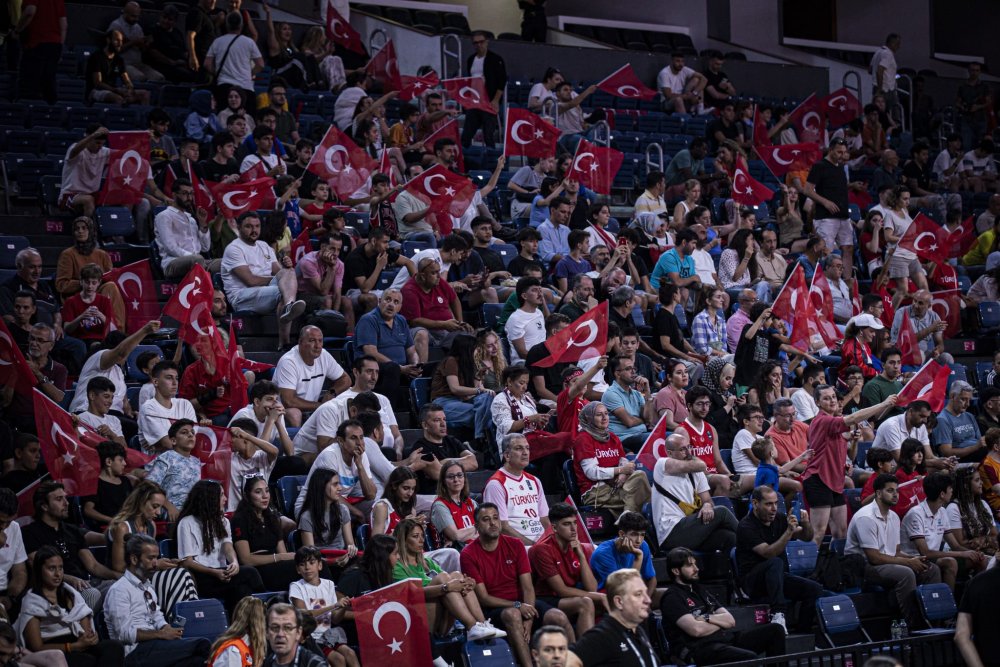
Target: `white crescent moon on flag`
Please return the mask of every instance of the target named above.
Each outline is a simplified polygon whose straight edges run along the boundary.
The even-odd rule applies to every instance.
[[[345,38],[348,36],[346,30],[342,30],[343,23],[337,18],[333,18],[331,27],[333,33],[336,37]]]
[[[223,195],[222,200],[226,207],[230,209],[237,210],[245,208],[249,205],[245,200],[242,204],[235,204],[232,199],[235,195],[248,193],[247,191],[237,190],[238,191],[229,192]]]
[[[383,639],[380,629],[380,623],[383,617],[391,613],[396,613],[403,617],[406,624],[404,634],[408,633],[411,623],[411,617],[406,607],[401,603],[394,601],[389,601],[384,603],[378,608],[373,616],[372,621],[373,630],[380,639]]]
[[[781,152],[780,147],[772,151],[772,159],[776,162],[782,165],[786,166],[792,164],[793,160],[785,160],[780,157]]]
[[[848,98],[844,95],[839,95],[828,100],[828,107],[833,108],[841,108],[839,107],[835,107],[834,103],[840,100],[846,103]]]
[[[581,341],[577,341],[575,335],[571,337],[568,343],[571,346],[586,347],[593,343],[597,336],[598,332],[598,328],[596,322],[592,320],[589,320],[580,324],[574,330],[574,334],[582,329],[586,327],[588,329],[588,333],[585,339]]]
[[[209,304],[203,301],[195,306],[189,317],[190,326],[198,335],[211,336],[214,331],[214,325],[209,325],[207,331],[202,330],[198,322],[198,318],[202,310],[208,310]]]
[[[133,272],[125,272],[117,280],[118,285],[123,289],[121,290],[128,292],[124,288],[129,281],[133,281],[137,285],[138,291],[138,296],[142,297],[142,283],[138,276]]]
[[[617,92],[624,97],[640,97],[640,92],[635,86],[629,85],[624,85],[617,88]]]
[[[596,158],[592,152],[584,152],[577,156],[574,161],[573,166],[573,170],[576,171],[585,172],[580,166],[580,161],[586,157],[590,157],[592,160]]]
[[[432,174],[424,179],[424,188],[427,193],[433,196],[441,196],[439,192],[435,191],[431,186],[433,181],[437,179],[446,180],[445,176],[442,174]]]
[[[325,153],[324,160],[325,165],[329,172],[334,173],[340,173],[341,170],[334,167],[331,162],[331,157],[338,152],[342,152],[344,155],[343,165],[349,163],[349,155],[346,148],[342,145],[338,144],[329,148]]]
[[[530,127],[533,125],[528,121],[523,120],[515,121],[511,128],[511,136],[513,140],[519,144],[524,145],[531,143],[531,140],[526,141],[521,138],[518,133],[520,126],[525,125]]]
[[[950,318],[950,305],[947,300],[941,299],[932,299],[932,308],[936,305],[941,305],[945,311],[945,315],[942,319],[946,320]]]
[[[78,449],[78,445],[75,439],[63,431],[59,424],[53,423],[50,430],[50,436],[54,444],[59,441],[58,436],[62,436],[66,444],[64,448],[69,453],[76,452]],[[73,445],[71,449],[69,445]]]
[[[14,345],[9,335],[4,332],[0,332],[0,339],[4,340],[9,348],[12,349]],[[0,358],[0,365],[4,366],[11,365],[12,361],[6,361]]]
[[[119,163],[119,169],[122,174],[126,174],[125,166],[129,161],[134,160],[136,164],[136,168],[131,173],[138,175],[143,163],[141,155],[136,150],[129,150],[124,154]]]
[[[934,384],[930,383],[921,389],[920,390],[917,395],[918,399],[926,394],[934,388]]]
[[[473,88],[468,86],[464,86],[458,90],[458,96],[463,99],[473,99],[477,103],[481,102],[481,97],[479,93]]]
[[[733,181],[732,189],[734,193],[739,194],[747,194],[745,189],[742,190],[737,187],[737,185],[741,177],[746,180],[746,174],[741,168],[737,168],[734,174]]]
[[[820,116],[818,112],[814,111],[810,111],[803,116],[802,123],[803,128],[815,132],[819,132],[819,124]],[[814,122],[810,125],[810,118],[812,118]]]
[[[926,231],[919,234],[914,240],[913,244],[915,249],[920,250],[928,250],[928,248],[924,248],[920,246],[921,239],[925,236],[929,236],[933,239],[936,239],[936,236],[931,232],[926,232]]]
[[[654,457],[659,458],[663,458],[667,456],[666,451],[664,438],[659,438],[653,442],[652,446],[652,450]]]
[[[194,281],[184,286],[180,291],[178,297],[181,304],[184,308],[190,308],[191,306],[188,301],[188,296],[194,288],[200,286],[200,278],[196,276]]]
[[[210,427],[198,425],[200,426],[196,426],[196,435],[203,435],[210,441],[211,445],[208,455],[210,456],[215,453],[218,447],[218,440],[214,430]]]

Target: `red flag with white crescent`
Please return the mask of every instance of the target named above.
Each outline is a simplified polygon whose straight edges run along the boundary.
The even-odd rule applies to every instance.
[[[742,158],[738,158],[732,176],[732,199],[742,206],[753,207],[770,200],[773,196],[774,192],[753,178],[750,174],[749,167]]]
[[[897,407],[905,407],[916,401],[924,401],[928,403],[935,414],[939,412],[944,408],[947,386],[947,382],[951,372],[948,366],[939,364],[936,360],[929,360],[908,381],[898,395]]]
[[[353,599],[352,603],[362,662],[368,664],[430,665],[432,661],[429,630],[423,587],[418,579],[405,579]]]
[[[960,289],[931,292],[932,302],[932,308],[942,321],[948,324],[943,334],[946,339],[955,337],[962,331],[961,320],[961,311],[964,306]]]
[[[216,360],[226,358],[226,352],[212,314],[212,305],[214,290],[211,276],[202,266],[194,265],[185,276],[164,307],[163,314],[177,320],[180,324],[179,337],[190,345],[199,345],[199,354],[212,354]]]
[[[113,282],[119,288],[127,313],[126,326],[127,332],[131,334],[142,328],[147,322],[159,319],[161,310],[159,305],[149,259],[144,259],[128,265],[114,269],[102,275],[102,282]]]
[[[37,384],[36,379],[21,350],[14,341],[6,323],[0,317],[0,386],[13,387],[17,393],[28,393]]]
[[[98,479],[102,467],[97,450],[93,447],[82,443],[73,421],[73,417],[36,388],[33,394],[35,420],[43,457],[47,468],[53,479],[64,484],[68,495],[77,496],[96,495]]]
[[[97,198],[100,205],[117,205],[132,206],[142,201],[147,182],[152,175],[148,159],[150,152],[150,135],[148,131],[132,131],[128,132],[112,132],[108,134],[107,145],[110,150],[107,175],[102,189]]]
[[[255,210],[270,210],[274,208],[275,200],[273,189],[276,180],[267,176],[246,182],[228,183],[217,183],[212,192],[221,214],[227,219],[236,218],[244,212]]]
[[[828,347],[832,347],[843,337],[837,328],[834,320],[832,291],[827,278],[822,270],[815,270],[813,280],[810,289],[810,295],[813,308],[808,311],[813,318],[817,330]]]
[[[922,213],[918,213],[900,239],[898,245],[917,254],[920,258],[940,264],[948,261],[952,243],[951,234],[946,228],[938,224]]]
[[[509,107],[507,111],[504,150],[504,154],[508,156],[519,156],[543,158],[555,155],[557,151],[557,144],[560,134],[559,129],[536,114],[525,109]]]
[[[760,158],[774,175],[779,178],[790,171],[805,171],[822,158],[822,152],[818,144],[812,143],[800,143],[798,144],[774,145],[763,145],[754,147]]]
[[[901,353],[901,363],[905,365],[919,365],[923,363],[923,355],[919,348],[911,322],[908,309],[904,308],[900,327],[895,345]]]
[[[656,97],[657,91],[647,86],[643,83],[629,63],[624,65],[596,85],[598,89],[613,96],[628,99],[650,100]]]
[[[360,33],[352,27],[348,20],[341,15],[335,8],[332,0],[328,0],[326,7],[327,11],[325,25],[327,38],[337,44],[342,46],[351,51],[364,55],[366,53]]]
[[[616,149],[599,146],[592,143],[585,139],[580,139],[568,176],[595,191],[602,194],[610,194],[616,176],[624,160],[624,154]]]
[[[834,91],[822,99],[825,109],[825,113],[831,128],[838,128],[862,116],[862,105],[856,96],[846,87]]]
[[[321,142],[316,146],[307,168],[308,171],[327,181],[334,192],[343,200],[365,185],[369,177],[378,167],[378,162],[335,126],[330,125]]]
[[[201,480],[214,480],[220,483],[228,496],[230,489],[230,474],[232,457],[231,440],[231,434],[229,428],[207,425],[196,425],[195,430],[195,446],[191,454],[201,461]]]
[[[570,363],[597,357],[605,354],[607,346],[609,311],[609,301],[604,301],[595,308],[589,310],[567,327],[545,341],[545,346],[551,354],[534,364],[540,367],[550,367],[558,363]]]
[[[485,85],[485,79],[478,77],[464,77],[441,80],[440,84],[451,98],[455,100],[466,110],[475,109],[494,115],[498,113],[493,107]]]
[[[950,238],[949,257],[953,258],[965,255],[977,241],[974,218],[970,216],[963,221],[959,227],[952,232]]]
[[[374,54],[365,67],[365,72],[381,84],[383,88],[383,92],[387,92],[401,89],[402,85],[395,48],[390,38],[378,52]]]
[[[416,176],[406,184],[405,190],[428,205],[434,213],[447,213],[456,217],[461,216],[469,207],[476,191],[476,186],[470,179],[455,173],[438,164]]]
[[[795,130],[800,142],[823,144],[826,124],[826,106],[823,100],[812,94],[791,112],[789,119]]]
[[[436,87],[441,83],[437,73],[431,72],[426,75],[422,76],[401,75],[401,81],[402,89],[399,94],[398,99],[401,101],[409,101],[420,97],[426,92]]]
[[[667,456],[665,440],[667,436],[665,414],[658,422],[638,452],[635,460],[648,470],[652,471],[657,461]]]
[[[458,120],[452,119],[434,131],[423,140],[424,148],[424,152],[428,154],[433,154],[434,150],[434,144],[438,139],[447,138],[454,140],[457,151],[456,165],[459,172],[465,173],[465,165],[460,136]]]

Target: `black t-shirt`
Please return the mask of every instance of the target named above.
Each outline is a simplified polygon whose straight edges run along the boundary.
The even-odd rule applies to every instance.
[[[752,550],[763,542],[769,545],[778,541],[787,529],[787,516],[779,512],[770,526],[765,526],[752,511],[740,521],[737,530],[737,537],[736,552],[739,570],[745,576],[752,568],[766,561]],[[787,564],[786,553],[782,550],[778,556]]]
[[[740,136],[740,128],[738,123],[734,122],[727,126],[720,119],[711,122],[707,127],[706,132],[706,139],[709,145],[709,150],[713,153],[717,150],[720,142],[716,139],[716,133],[721,132],[726,139],[737,140]]]
[[[85,92],[88,98],[94,87],[93,82],[93,74],[99,72],[101,76],[102,83],[113,86],[119,86],[122,80],[122,76],[125,72],[125,64],[121,56],[117,54],[109,58],[104,50],[94,52],[88,59],[86,66],[86,88]]]
[[[79,527],[62,521],[57,531],[42,521],[36,520],[22,528],[22,535],[25,551],[29,556],[42,546],[47,545],[54,546],[62,554],[65,573],[82,579],[86,579],[90,576],[85,569],[79,555],[80,551],[86,548],[85,531]]]
[[[844,168],[833,164],[828,159],[823,159],[812,166],[807,179],[809,183],[813,184],[818,194],[833,203],[841,210],[835,215],[818,203],[815,204],[814,219],[819,220],[829,218],[844,219],[848,217],[848,179]]]
[[[968,587],[962,597],[959,612],[971,615],[973,641],[984,667],[1000,667],[1000,633],[996,632],[996,614],[995,609],[996,601],[1000,596],[1000,568],[994,568],[976,577],[975,586]]]
[[[113,484],[102,479],[98,479],[97,492],[95,496],[89,496],[82,499],[83,503],[93,502],[96,511],[106,516],[113,517],[120,511],[125,500],[131,492],[133,487],[129,477],[122,476],[119,484]]]
[[[239,163],[234,158],[223,164],[218,163],[213,159],[204,160],[198,163],[206,181],[220,182],[227,176],[239,173]]]
[[[609,615],[605,615],[600,622],[576,641],[570,648],[580,659],[585,667],[597,666],[606,667],[647,667],[661,663],[641,623],[633,632]]]
[[[460,458],[466,450],[461,441],[450,435],[445,437],[441,443],[431,443],[421,436],[403,455],[408,456],[410,452],[418,448],[422,449],[422,458],[427,461],[435,460],[440,461],[453,458]],[[426,476],[423,471],[417,473],[418,481],[417,494],[437,494],[437,481]]]
[[[467,260],[460,264],[456,263],[451,264],[448,274],[448,282],[458,281],[468,276],[481,274],[485,267],[484,262],[477,253],[470,253]]]
[[[909,160],[904,166],[903,171],[903,175],[906,180],[914,179],[918,187],[924,190],[931,190],[932,172],[931,165],[927,164],[922,167],[913,160]]]
[[[300,166],[297,162],[287,166],[287,174],[297,179],[302,178],[302,184],[298,190],[300,198],[310,199],[314,185],[318,181],[318,176],[311,171],[307,171],[305,167]]]
[[[727,630],[720,630],[706,637],[696,638],[689,635],[678,626],[677,621],[685,615],[693,613],[699,614],[713,612],[721,606],[701,585],[697,583],[690,587],[672,582],[666,589],[661,600],[660,609],[662,614],[663,626],[672,649],[683,647],[694,648],[701,645],[720,642],[727,643],[732,640],[732,633]]]
[[[20,470],[12,470],[0,477],[0,487],[9,489],[17,493],[19,493],[42,476],[45,472],[44,464],[40,464],[34,471]]]
[[[748,323],[742,329],[734,355],[736,368],[735,379],[736,384],[748,386],[752,384],[756,378],[759,370],[768,360],[776,358],[780,349],[781,341],[776,338],[776,332],[770,332],[762,327],[757,332],[752,340],[747,340],[745,335],[749,327],[753,327],[753,323]]]
[[[212,43],[217,36],[216,26],[211,16],[199,7],[195,7],[187,12],[185,20],[185,33],[196,32],[194,39],[195,43],[195,52],[201,65]]]
[[[534,259],[528,260],[519,254],[518,256],[514,257],[508,266],[507,270],[511,273],[513,277],[520,277],[524,275],[526,265],[533,262],[545,267],[544,263],[537,254]]]
[[[157,24],[150,29],[148,34],[152,39],[152,49],[159,52],[169,59],[174,61],[185,60],[186,50],[184,39],[184,35],[181,30],[175,27],[170,30],[166,29]]]
[[[720,87],[723,83],[729,81],[728,77],[725,72],[720,69],[716,74],[709,69],[703,73],[706,79],[706,87],[711,86],[721,93],[723,92]],[[705,94],[705,102],[710,106],[718,108],[722,108],[727,101],[724,99],[716,99],[710,95]]]
[[[506,270],[501,255],[491,248],[484,248],[474,247],[473,249],[490,273],[493,273]]]
[[[276,553],[277,545],[282,539],[281,531],[279,522],[276,531],[270,529],[264,519],[258,519],[252,511],[238,511],[231,517],[232,538],[234,543],[243,540],[247,541],[251,553],[260,553],[271,554]]]
[[[364,243],[349,253],[345,261],[343,286],[344,291],[357,288],[356,278],[360,277],[366,279],[370,276],[377,266],[377,255],[367,257]],[[392,269],[399,257],[399,253],[390,248],[387,252],[387,261],[385,269]]]
[[[657,312],[654,322],[654,331],[657,334],[653,336],[653,349],[667,356],[672,356],[662,346],[660,340],[661,336],[665,336],[669,338],[671,345],[679,351],[684,352],[684,337],[675,314],[667,308],[661,307]]]
[[[562,373],[569,364],[559,363],[547,368],[536,366],[537,362],[551,355],[544,341],[533,346],[529,349],[525,359],[525,364],[528,368],[530,377],[529,390],[531,394],[537,401],[539,397],[535,389],[534,378],[540,376],[544,378],[545,386],[551,393],[558,395],[562,388]]]

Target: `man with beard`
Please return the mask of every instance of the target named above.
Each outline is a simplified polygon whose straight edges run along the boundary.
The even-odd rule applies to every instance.
[[[198,265],[212,272],[218,272],[220,265],[220,260],[206,260],[202,255],[210,250],[211,244],[207,212],[203,209],[194,210],[194,189],[190,180],[186,178],[179,178],[173,183],[174,199],[172,204],[155,216],[154,221],[155,239],[160,250],[162,268],[166,279],[176,281],[182,279],[194,265]]]
[[[51,327],[42,323],[37,323],[27,328],[27,350],[26,361],[34,375],[37,388],[49,398],[58,403],[62,401],[67,384],[68,373],[66,367],[51,358],[50,354],[55,343],[55,333]],[[6,412],[10,424],[25,432],[35,432],[34,409],[32,395],[16,391],[12,383],[0,389],[0,405],[9,406]],[[15,306],[21,306],[19,316],[24,312],[23,306],[35,302],[29,294],[19,295],[15,300]],[[12,331],[16,331],[18,327],[11,327]],[[33,312],[34,305],[28,313]]]
[[[127,71],[125,63],[120,54],[124,41],[122,33],[117,30],[109,30],[105,36],[104,48],[93,53],[88,59],[86,65],[86,90],[85,99],[90,102],[117,104],[136,104],[149,105],[149,91],[135,89]]]

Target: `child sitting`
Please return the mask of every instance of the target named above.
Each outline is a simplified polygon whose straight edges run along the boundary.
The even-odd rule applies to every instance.
[[[311,202],[304,207],[301,214],[303,229],[312,230],[320,227],[325,212],[334,207],[335,203],[330,200],[330,189],[328,183],[320,179],[317,179],[313,182],[310,194],[312,198]]]
[[[167,435],[173,447],[163,452],[147,465],[147,479],[160,485],[166,493],[165,508],[171,521],[176,521],[190,490],[201,478],[202,467],[201,461],[192,454],[196,443],[196,425],[192,420],[181,418],[170,425]]]
[[[873,486],[875,478],[881,473],[892,474],[895,472],[896,464],[891,451],[887,449],[877,448],[872,448],[867,452],[866,459],[866,466],[873,471],[864,484],[860,495],[861,501],[861,505],[865,505],[874,500],[874,491]]]
[[[151,380],[153,367],[162,360],[162,356],[157,352],[149,351],[140,353],[136,359],[136,365],[139,371],[146,375],[147,380],[140,389],[136,409],[155,396],[155,388]]]
[[[109,441],[98,443],[97,450],[102,465],[98,480],[96,495],[83,498],[83,516],[92,524],[98,526],[106,526],[121,509],[123,504],[133,488],[132,481],[125,473],[126,465],[126,453],[124,445]]]
[[[274,189],[277,196],[274,210],[283,212],[290,237],[297,237],[302,232],[302,221],[298,188],[301,186],[302,180],[286,175],[278,176]]]
[[[779,468],[776,463],[777,449],[772,440],[768,435],[756,439],[751,447],[751,453],[759,460],[755,480],[755,487],[766,485],[777,491],[781,475],[790,471],[799,462],[808,458],[812,455],[812,449],[807,449],[798,456],[784,464]],[[786,502],[790,503],[796,494],[800,492],[802,487],[800,482],[793,480],[793,484],[786,492]]]
[[[332,627],[343,620],[345,612],[351,605],[351,597],[342,597],[338,602],[334,581],[319,577],[325,563],[319,547],[305,546],[298,549],[294,561],[298,572],[302,579],[292,583],[289,589],[289,599],[293,606],[303,611],[314,619],[316,626],[311,635],[311,639],[326,656],[330,666],[345,667],[356,667],[360,664],[355,653],[347,644],[346,634],[342,628]]]
[[[111,329],[113,318],[113,309],[111,301],[107,296],[98,293],[103,272],[97,264],[90,263],[82,267],[80,273],[80,292],[66,299],[62,308],[62,316],[66,334],[85,341],[90,349],[96,348],[104,340]]]
[[[278,449],[273,444],[257,437],[258,431],[255,420],[247,418],[232,420],[230,426],[232,458],[230,469],[230,488],[226,511],[234,511],[242,498],[242,489],[245,478],[254,476],[268,479],[278,455]]]
[[[7,488],[17,493],[25,489],[47,472],[46,468],[41,462],[41,446],[37,437],[29,433],[17,433],[14,438],[13,447],[13,464],[10,470],[0,478],[0,487]]]
[[[102,437],[123,447],[127,444],[126,440],[123,435],[122,427],[119,419],[113,415],[109,414],[115,393],[115,384],[107,378],[102,376],[95,376],[89,380],[86,387],[88,406],[87,411],[80,413],[77,417],[81,422],[97,432]]]

